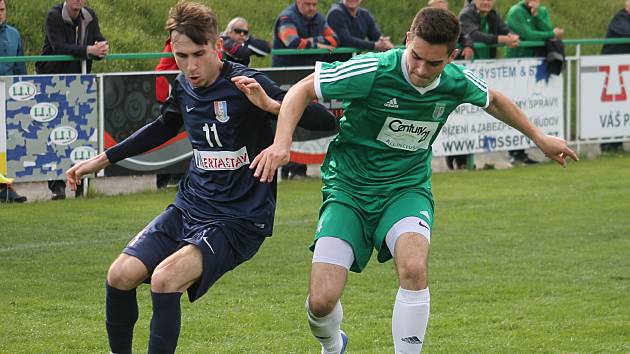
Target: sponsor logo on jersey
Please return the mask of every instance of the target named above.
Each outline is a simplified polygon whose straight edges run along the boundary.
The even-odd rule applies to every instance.
[[[71,144],[77,140],[78,134],[77,130],[70,126],[59,126],[52,130],[50,134],[50,141],[57,145],[62,145],[62,146]]]
[[[204,170],[213,171],[217,171],[236,170],[250,163],[248,152],[246,147],[243,147],[237,151],[200,151],[195,149],[193,152],[196,164],[197,167]]]
[[[48,122],[56,118],[58,114],[58,109],[54,104],[46,102],[42,102],[44,103],[39,103],[31,107],[30,114],[33,120],[43,123]]]
[[[216,119],[220,122],[224,123],[228,121],[230,117],[228,115],[228,111],[227,102],[225,101],[214,101],[214,110]]]
[[[428,149],[429,145],[439,126],[439,122],[421,121],[415,121],[392,117],[388,117],[376,139],[393,148],[410,151],[416,151],[419,149]]]
[[[385,107],[392,108],[399,108],[398,103],[397,105],[397,100],[395,97],[384,104]]]
[[[25,101],[29,100],[37,94],[35,85],[29,82],[21,81],[23,82],[18,82],[12,85],[9,89],[9,95],[13,100],[18,101]]]
[[[437,120],[437,119],[441,118],[444,113],[446,104],[442,103],[436,103],[434,111],[432,117]]]

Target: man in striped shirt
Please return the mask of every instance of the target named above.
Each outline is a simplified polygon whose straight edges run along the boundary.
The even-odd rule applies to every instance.
[[[317,48],[332,49],[337,47],[338,41],[337,36],[327,23],[324,17],[317,10],[317,6],[318,0],[297,0],[294,4],[285,9],[278,17],[274,25],[273,49],[304,49]],[[319,55],[274,55],[272,59],[272,67],[293,66],[313,66],[317,60],[322,56]]]
[[[468,70],[451,62],[457,54],[456,43],[460,30],[459,22],[453,14],[442,9],[424,8],[416,16],[407,35],[406,49],[393,49],[384,53],[371,53],[357,56],[347,62],[318,63],[314,73],[291,88],[282,104],[274,143],[255,158],[250,167],[262,181],[272,181],[276,167],[288,161],[293,130],[305,105],[313,99],[343,99],[344,115],[340,123],[340,132],[330,145],[321,169],[323,182],[323,201],[314,241],[310,248],[314,251],[308,299],[306,303],[309,323],[314,336],[321,342],[323,353],[343,353],[348,339],[340,328],[343,312],[339,301],[346,282],[348,271],[361,272],[366,266],[375,248],[380,263],[394,258],[399,284],[392,317],[392,334],[396,353],[420,353],[423,344],[429,316],[428,257],[434,217],[434,203],[431,192],[431,147],[451,112],[462,103],[469,103],[483,108],[490,114],[517,129],[534,141],[549,158],[564,166],[567,156],[577,161],[577,157],[563,139],[546,135],[533,125],[521,110],[502,93],[488,88],[486,83]]]

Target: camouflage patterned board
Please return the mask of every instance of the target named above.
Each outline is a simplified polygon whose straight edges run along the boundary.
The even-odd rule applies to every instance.
[[[95,75],[52,75],[50,76],[28,76],[0,78],[4,82],[6,110],[6,129],[7,175],[21,181],[38,181],[63,178],[64,172],[76,162],[93,156],[97,153],[98,141],[97,83]]]

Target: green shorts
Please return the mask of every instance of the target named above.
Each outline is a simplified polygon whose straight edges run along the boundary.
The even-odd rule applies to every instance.
[[[314,251],[315,243],[321,237],[334,237],[344,240],[350,244],[353,250],[355,258],[350,270],[359,273],[365,268],[372,254],[373,247],[378,251],[378,261],[382,263],[387,261],[393,257],[384,242],[388,232],[395,223],[406,217],[418,217],[427,222],[432,229],[434,210],[434,202],[430,190],[421,188],[401,190],[389,197],[352,194],[342,190],[329,188],[323,188],[323,203],[320,209],[320,215],[314,240],[310,247],[311,251]]]

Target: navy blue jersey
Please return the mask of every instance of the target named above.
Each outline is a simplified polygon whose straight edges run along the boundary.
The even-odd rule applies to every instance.
[[[204,220],[243,219],[251,222],[261,229],[271,233],[276,199],[276,183],[260,183],[248,167],[253,158],[273,142],[273,132],[268,121],[269,115],[252,104],[247,98],[231,81],[230,71],[241,71],[244,75],[249,70],[225,63],[221,74],[209,88],[193,88],[183,75],[178,76],[172,90],[172,99],[166,102],[167,110],[178,111],[189,137],[193,150],[193,156],[188,173],[180,183],[178,192],[174,204],[191,218]],[[266,85],[265,89],[270,97],[277,97],[283,92],[274,85]]]
[[[109,161],[113,163],[149,150],[165,142],[176,135],[183,124],[188,134],[193,150],[193,155],[187,175],[180,183],[174,205],[182,211],[191,224],[200,224],[220,220],[243,220],[258,229],[265,235],[271,235],[276,199],[276,183],[262,183],[254,177],[249,165],[253,158],[273,142],[273,133],[269,120],[277,118],[253,105],[241,91],[230,81],[232,77],[243,75],[256,79],[271,98],[281,100],[286,93],[262,73],[238,64],[225,62],[219,76],[211,86],[203,88],[193,88],[181,73],[175,81],[169,99],[163,104],[159,118],[137,131],[125,140],[106,151]],[[336,128],[335,118],[322,105],[310,104],[300,122],[300,126],[314,130],[332,130]]]

